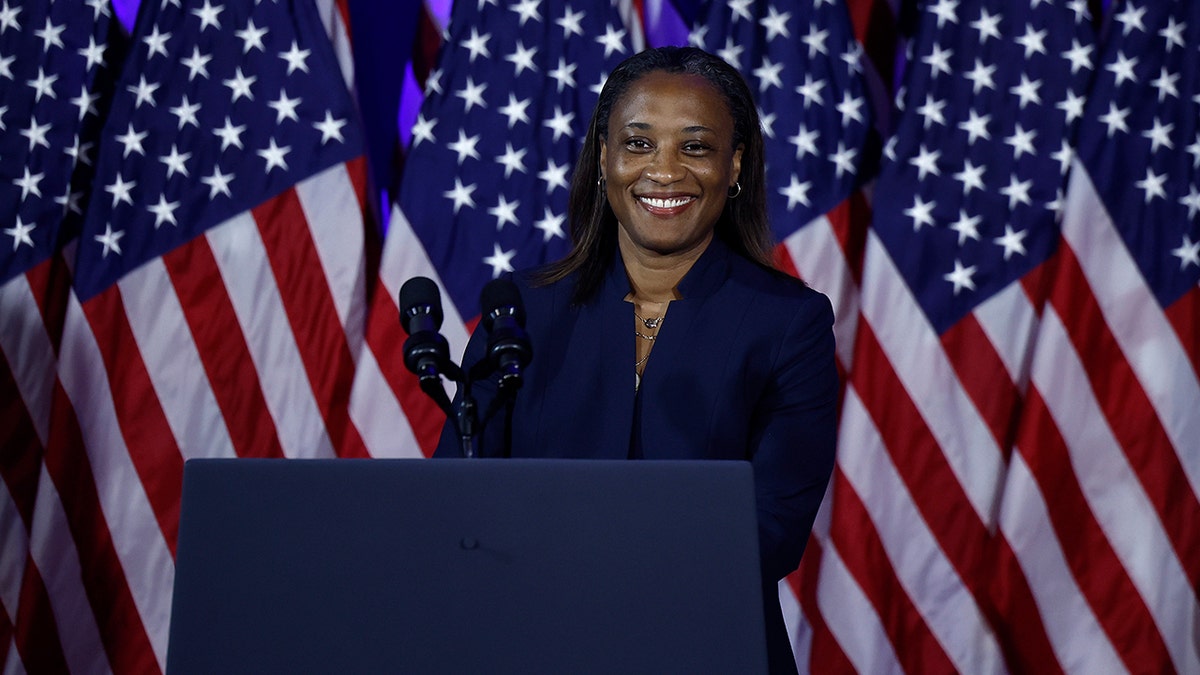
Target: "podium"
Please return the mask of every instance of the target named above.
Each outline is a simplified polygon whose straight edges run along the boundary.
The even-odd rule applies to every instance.
[[[186,463],[166,673],[744,673],[767,672],[752,472],[748,463],[711,461],[498,460],[193,460]]]

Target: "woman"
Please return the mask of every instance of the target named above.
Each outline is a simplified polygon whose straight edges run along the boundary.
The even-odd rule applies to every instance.
[[[763,148],[758,116],[750,93],[740,75],[725,62],[698,49],[668,47],[641,52],[614,69],[601,93],[573,179],[570,198],[574,250],[562,261],[516,279],[526,307],[528,332],[536,352],[514,404],[510,425],[491,423],[480,443],[483,455],[502,453],[509,431],[513,455],[593,458],[734,459],[751,461],[755,477],[771,671],[795,670],[775,590],[777,581],[796,568],[833,466],[837,388],[830,302],[801,282],[771,268],[772,243],[766,213]],[[460,453],[453,425],[448,425],[437,454],[457,457]],[[477,333],[463,360],[468,365],[483,356],[484,340]],[[487,387],[475,387],[484,408]]]

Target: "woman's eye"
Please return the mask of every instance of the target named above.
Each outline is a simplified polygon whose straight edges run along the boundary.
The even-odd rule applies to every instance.
[[[625,144],[628,149],[633,150],[646,150],[651,146],[643,139],[628,139]]]

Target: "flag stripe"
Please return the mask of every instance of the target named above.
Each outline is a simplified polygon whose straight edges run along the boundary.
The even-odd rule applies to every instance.
[[[1100,317],[1101,309],[1070,246],[1064,246],[1060,253],[1059,282],[1051,296],[1051,300],[1083,365],[1092,389],[1116,438],[1143,486],[1173,544],[1193,587],[1200,587],[1200,503],[1188,480],[1188,474],[1177,453],[1168,450],[1173,446],[1152,404],[1109,327]]]
[[[223,281],[223,288],[233,307],[244,339],[283,451],[286,457],[335,457],[336,453],[323,422],[322,415],[307,376],[299,347],[293,335],[275,277],[271,274],[266,250],[257,226],[250,214],[243,213],[208,231],[206,238]]]
[[[1150,644],[1161,649],[1163,640],[1175,661],[1175,667],[1187,673],[1200,668],[1195,651],[1186,647],[1187,641],[1178,638],[1189,634],[1200,611],[1194,591],[1149,500],[1110,429],[1090,387],[1085,367],[1072,347],[1068,333],[1056,313],[1048,310],[1043,318],[1040,347],[1032,367],[1032,380],[1062,437],[1060,447],[1065,447],[1081,488],[1094,515],[1137,591],[1124,601],[1126,605],[1144,602],[1163,636]],[[1084,549],[1078,553],[1091,558],[1092,551]],[[1038,442],[1048,442],[1043,433]]]
[[[152,508],[161,533],[173,555],[177,544],[179,496],[181,492],[183,459],[153,386],[150,376],[127,318],[125,303],[117,286],[113,286],[81,305],[95,341],[96,353],[107,374],[105,390],[94,388],[91,395],[111,398],[122,441]],[[86,402],[85,409],[93,409],[96,402],[85,396],[78,396],[69,387],[70,400]],[[77,371],[80,375],[96,368],[81,364]],[[86,434],[77,441],[93,438]]]
[[[798,571],[788,576],[788,581],[800,604],[811,635],[807,649],[797,650],[802,654],[807,654],[807,668],[810,672],[833,673],[854,673],[854,667],[837,641],[822,615],[819,607],[817,594],[822,562],[822,543],[815,537],[810,537]]]
[[[840,463],[834,474],[834,508],[840,519],[838,526],[831,530],[831,538],[845,566],[874,607],[900,664],[908,672],[946,673],[955,672],[953,663],[911,599],[887,556],[887,549],[864,503],[843,472]],[[840,633],[835,625],[834,631],[840,642],[846,643],[848,636]],[[851,412],[848,403],[843,415],[853,415],[857,411]]]
[[[1048,675],[1064,672],[1049,636],[1048,628],[1052,629],[1062,622],[1042,621],[1043,614],[1053,616],[1054,608],[1050,607],[1043,613],[1039,606],[1035,592],[1031,585],[1030,577],[1021,566],[1017,555],[1004,532],[1005,523],[1001,520],[999,533],[992,547],[992,606],[995,617],[991,624],[998,630],[998,636],[1009,670],[1015,672],[1040,672]],[[1036,543],[1038,547],[1049,549],[1056,548],[1047,539]],[[1034,568],[1032,578],[1045,574],[1045,568]],[[1041,505],[1041,495],[1036,495],[1036,499]],[[1106,663],[1115,662],[1115,657]]]
[[[1185,351],[1195,377],[1200,380],[1200,286],[1190,291],[1174,303],[1165,309],[1165,315],[1178,337]]]
[[[190,327],[190,339],[162,341],[176,350],[195,341],[197,356],[202,363],[205,379],[185,365],[177,375],[202,384],[204,391],[182,401],[197,416],[204,403],[214,396],[220,414],[205,417],[211,429],[227,430],[233,451],[239,456],[283,457],[283,452],[255,371],[247,365],[252,363],[246,343],[207,239],[200,237],[163,255],[162,260],[173,291],[178,297],[180,324]],[[197,448],[200,455],[213,456],[221,446],[211,440],[207,447]],[[161,312],[163,305],[175,309],[176,303],[165,297],[162,302],[151,305]],[[184,432],[194,443],[194,433],[206,431],[189,426]],[[170,372],[169,365],[166,369],[154,368],[156,372]],[[184,449],[185,456],[195,456]]]
[[[1033,389],[1025,402],[1025,423],[1016,444],[1024,462],[1043,495],[1052,495],[1048,516],[1058,541],[1062,542],[1072,574],[1126,667],[1135,672],[1149,664],[1162,664],[1166,659],[1166,647],[1154,626],[1154,620],[1089,507],[1085,491],[1079,483],[1066,443],[1056,426],[1039,391]],[[1043,551],[1031,546],[1029,554],[1040,557]],[[1021,526],[1028,527],[1027,521],[1021,520]]]
[[[1005,449],[1009,448],[1015,429],[1016,413],[1022,397],[1010,377],[1010,371],[995,350],[989,348],[992,343],[975,316],[969,314],[943,333],[941,337],[943,347],[965,392],[975,405],[981,417],[990,430],[998,448]]]
[[[89,454],[77,450],[95,446],[105,434],[91,424],[77,424],[67,392],[61,387],[56,387],[52,425],[56,432],[52,437],[46,453],[46,467],[56,486],[79,557],[81,574],[92,612],[99,618],[100,637],[114,672],[161,673],[161,665],[135,602],[129,581],[138,579],[134,574],[140,566],[127,570],[123,568],[108,522],[123,522],[114,518],[116,511],[102,509],[102,496],[97,491],[97,485],[133,487],[137,483],[107,480],[104,472],[98,472]],[[138,502],[127,494],[111,495],[109,502],[119,500],[123,508]],[[152,540],[141,543],[144,548],[154,548]],[[68,317],[68,335],[71,321]],[[96,392],[102,398],[105,392]],[[152,530],[157,534],[159,525]]]
[[[367,457],[368,453],[357,430],[349,419],[348,404],[353,375],[354,362],[330,292],[323,277],[312,274],[312,270],[321,269],[315,243],[308,229],[295,227],[295,223],[306,223],[303,210],[295,191],[290,189],[254,208],[253,215],[260,231],[277,284],[310,381],[331,439],[339,457]]]

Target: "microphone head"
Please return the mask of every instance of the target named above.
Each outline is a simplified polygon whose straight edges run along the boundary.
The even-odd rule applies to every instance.
[[[482,290],[480,301],[485,328],[491,330],[492,323],[499,315],[511,315],[519,326],[523,327],[525,323],[525,313],[522,299],[515,283],[506,278],[498,278],[487,283]]]
[[[425,313],[431,318],[434,324],[433,331],[439,329],[443,321],[443,315],[440,299],[440,290],[434,281],[425,277],[413,277],[405,282],[402,286],[399,293],[399,303],[401,311],[401,322],[406,332],[410,332],[408,319],[418,314]]]

